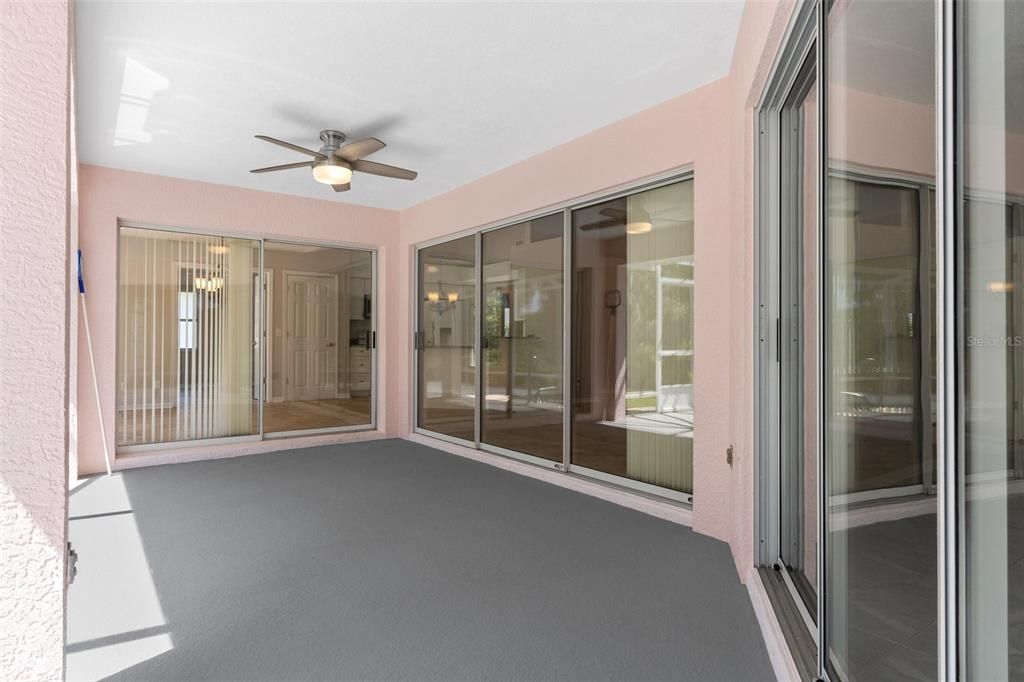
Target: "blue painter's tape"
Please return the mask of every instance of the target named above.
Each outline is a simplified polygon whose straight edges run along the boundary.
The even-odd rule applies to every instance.
[[[78,255],[78,285],[80,294],[85,294],[85,289],[83,271],[83,258],[82,251],[79,249],[77,253]]]

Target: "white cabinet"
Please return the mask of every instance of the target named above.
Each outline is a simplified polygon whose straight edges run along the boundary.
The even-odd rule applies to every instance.
[[[349,320],[361,320],[366,319],[364,306],[368,296],[372,295],[372,284],[370,278],[355,276],[350,275],[348,280],[349,290]]]
[[[370,351],[362,346],[350,346],[349,351],[349,366],[350,392],[354,394],[358,392],[369,392],[371,387],[371,358]]]

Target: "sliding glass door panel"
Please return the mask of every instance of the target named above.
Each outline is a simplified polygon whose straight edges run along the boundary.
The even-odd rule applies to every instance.
[[[693,313],[694,261],[693,181],[685,180],[572,211],[573,285],[572,317],[573,381],[571,465],[687,493],[692,493],[693,419]]]
[[[831,680],[937,679],[937,508],[931,495],[933,440],[930,382],[934,339],[930,284],[932,229],[929,185],[935,178],[935,2],[853,0],[831,5],[822,35],[826,35],[826,146],[824,316],[825,552],[825,660]]]
[[[779,371],[778,375],[779,437],[779,562],[786,570],[795,594],[812,620],[817,619],[817,505],[818,495],[817,458],[817,332],[816,293],[818,285],[817,240],[817,200],[816,89],[812,55],[805,63],[780,112],[780,152],[779,291]]]
[[[563,389],[562,385],[563,265],[563,213],[558,213],[482,234],[483,317],[481,442],[557,462],[562,462]]]
[[[266,308],[267,350],[266,354],[267,400],[263,409],[264,433],[306,432],[371,426],[372,422],[374,342],[374,317],[372,252],[364,250],[308,245],[267,240],[264,245],[264,269],[267,285]]]
[[[417,320],[416,340],[417,356],[417,427],[466,441],[474,441],[477,397],[476,316],[476,282],[477,275],[476,236],[470,236],[420,249],[418,253]]]
[[[259,292],[253,288],[253,274],[259,267],[259,241],[126,227],[121,227],[119,261],[119,312],[116,440],[118,447],[259,434],[258,400],[254,398],[254,369],[258,350],[253,341]]]
[[[1004,0],[968,0],[962,4],[962,88],[963,118],[958,123],[964,148],[962,186],[957,188],[962,216],[962,240],[955,250],[962,258],[963,277],[957,294],[963,337],[956,339],[964,367],[958,381],[963,395],[963,478],[959,482],[965,511],[960,532],[964,539],[961,593],[964,599],[964,667],[967,680],[1024,679],[1024,3]]]

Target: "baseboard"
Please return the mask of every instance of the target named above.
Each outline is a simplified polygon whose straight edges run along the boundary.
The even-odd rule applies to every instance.
[[[659,499],[653,496],[546,467],[539,466],[505,456],[483,451],[415,433],[403,437],[410,441],[480,462],[608,501],[618,505],[692,528],[693,516],[692,509],[679,503],[668,500]]]
[[[256,440],[218,445],[202,445],[115,454],[114,471],[136,468],[197,461],[228,458],[329,445],[385,439],[386,434],[378,430],[365,430],[316,435],[286,437],[267,440]]]

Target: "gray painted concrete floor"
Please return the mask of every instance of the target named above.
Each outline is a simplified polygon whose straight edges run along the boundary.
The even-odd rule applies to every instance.
[[[71,493],[70,537],[79,555],[79,576],[69,590],[68,679],[183,680],[766,680],[774,679],[756,619],[726,545],[679,526],[593,498],[406,441],[389,440],[140,469],[88,480]]]

